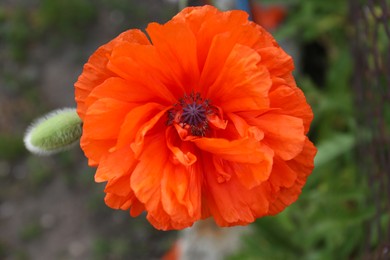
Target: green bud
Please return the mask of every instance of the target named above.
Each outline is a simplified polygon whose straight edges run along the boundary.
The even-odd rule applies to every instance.
[[[51,112],[33,122],[27,130],[24,139],[25,146],[30,152],[41,155],[49,155],[67,149],[78,142],[82,134],[82,122],[74,108],[63,108]]]

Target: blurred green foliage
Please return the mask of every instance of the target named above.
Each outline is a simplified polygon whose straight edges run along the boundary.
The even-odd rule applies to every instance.
[[[28,15],[25,9],[16,9],[13,14],[7,17],[5,11],[0,9],[1,14],[0,15],[2,22],[2,26],[0,26],[0,34],[9,47],[11,54],[15,60],[22,61],[26,58],[28,45],[33,37],[30,29]]]
[[[130,251],[128,239],[126,238],[118,238],[110,240],[109,240],[102,238],[98,238],[93,241],[93,251],[94,259],[113,259],[111,258],[119,259],[124,258],[129,255]]]
[[[97,18],[97,11],[96,6],[93,1],[83,0],[42,0],[40,3],[40,8],[37,10],[36,15],[37,23],[40,30],[47,32],[58,34],[63,37],[70,37],[75,40],[79,41],[84,39],[91,23]]]
[[[0,241],[0,258],[5,258],[7,250],[7,245],[2,241]]]
[[[348,0],[313,1],[309,0],[285,0],[280,2],[288,5],[288,17],[276,34],[277,40],[293,39],[303,46],[314,43],[324,48],[326,55],[309,57],[313,59],[326,59],[325,76],[320,85],[309,75],[302,71],[297,77],[297,83],[304,90],[315,116],[310,134],[311,139],[315,141],[318,151],[315,161],[316,166],[297,202],[277,216],[259,219],[254,226],[254,232],[245,239],[243,251],[231,258],[240,259],[351,259],[360,258],[367,233],[364,224],[372,218],[375,213],[374,205],[366,205],[369,192],[366,176],[359,175],[353,149],[361,140],[355,139],[356,123],[351,83],[352,71],[352,59],[350,51],[348,16]],[[369,245],[373,246],[379,241],[369,241]],[[388,221],[388,217],[383,216],[383,221]]]
[[[332,35],[332,41],[335,40],[342,42],[345,35],[340,26],[344,26],[347,16],[347,0],[341,0],[315,1],[307,0],[281,0],[277,1],[258,1],[262,3],[273,3],[278,2],[288,7],[288,20],[285,24],[276,34],[276,36],[289,37],[293,36],[294,37],[299,36],[300,40],[307,41],[314,40],[327,35]]]
[[[43,229],[38,220],[34,220],[22,227],[20,228],[22,228],[20,232],[20,238],[24,241],[31,241],[35,239],[43,234]]]
[[[26,150],[24,146],[23,140],[18,135],[6,134],[0,134],[0,160],[6,160],[10,161],[15,160],[21,156],[22,155],[26,153]]]
[[[37,39],[42,40],[44,36],[50,34],[50,39],[59,42],[63,41],[67,42],[71,40],[79,42],[83,40],[87,35],[88,30],[97,17],[97,10],[96,5],[92,1],[84,0],[42,0],[37,7],[31,8],[27,8],[21,5],[18,5],[10,7],[5,5],[0,7],[0,45],[4,45],[6,50],[10,53],[12,58],[19,62],[25,61],[28,57],[29,45],[33,44]]]
[[[55,176],[53,173],[53,168],[49,163],[44,160],[46,158],[34,157],[30,156],[27,160],[27,164],[29,171],[26,177],[26,181],[27,181],[30,192],[40,192],[42,188],[48,184],[53,178]]]

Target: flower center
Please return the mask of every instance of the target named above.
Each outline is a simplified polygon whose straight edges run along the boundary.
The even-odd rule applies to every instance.
[[[192,104],[187,104],[187,106],[183,107],[183,112],[181,118],[181,122],[191,125],[198,125],[202,123],[202,122],[206,120],[206,116],[205,114],[206,110],[203,104],[191,103]]]
[[[208,99],[204,100],[201,98],[200,93],[195,93],[193,92],[189,95],[185,94],[182,99],[181,97],[178,103],[174,104],[174,108],[170,109],[168,112],[168,119],[167,124],[171,126],[174,122],[178,124],[182,127],[190,131],[191,135],[196,136],[204,136],[209,128],[209,124],[207,116],[215,113],[215,108],[210,105],[210,101]]]

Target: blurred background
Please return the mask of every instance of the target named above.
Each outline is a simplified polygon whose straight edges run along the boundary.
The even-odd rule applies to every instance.
[[[104,205],[104,184],[96,184],[93,180],[94,169],[88,168],[86,160],[78,147],[47,158],[30,155],[25,149],[22,141],[24,132],[32,120],[54,109],[62,107],[75,107],[73,85],[81,71],[83,65],[96,48],[110,40],[126,29],[133,28],[144,29],[149,22],[166,23],[182,6],[209,2],[224,8],[235,8],[230,1],[118,0],[0,0],[0,259],[159,259],[174,245],[178,233],[157,231],[142,216],[134,219],[126,212],[112,210]],[[390,197],[390,6],[390,0],[333,0],[323,1],[301,0],[275,0],[271,1],[252,1],[250,11],[253,19],[271,31],[283,48],[295,58],[297,83],[304,91],[315,115],[310,136],[319,149],[315,169],[297,202],[275,217],[262,218],[251,226],[252,232],[242,238],[243,246],[231,259],[390,259],[390,233],[389,229]]]

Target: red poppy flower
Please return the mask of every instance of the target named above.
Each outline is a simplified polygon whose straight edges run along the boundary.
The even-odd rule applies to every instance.
[[[213,217],[219,226],[245,225],[262,216],[276,214],[296,200],[312,168],[316,149],[306,136],[312,119],[312,111],[292,77],[293,61],[279,46],[270,34],[261,27],[249,21],[246,13],[239,11],[220,12],[210,5],[185,9],[164,25],[151,22],[146,29],[148,36],[138,30],[126,31],[110,42],[102,46],[91,56],[75,86],[78,113],[83,121],[83,132],[81,146],[89,160],[90,166],[97,166],[96,182],[107,182],[105,203],[115,209],[129,210],[133,217],[145,211],[151,224],[160,230],[180,229],[190,226],[197,220]]]

